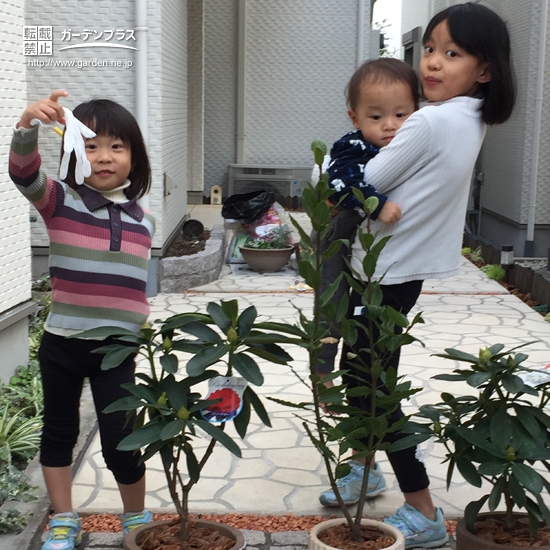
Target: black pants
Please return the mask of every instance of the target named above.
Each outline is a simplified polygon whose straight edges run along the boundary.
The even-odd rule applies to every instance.
[[[121,398],[130,395],[128,391],[120,387],[122,383],[134,382],[135,356],[130,356],[119,367],[102,372],[100,365],[104,354],[91,353],[94,349],[112,343],[108,340],[100,341],[91,340],[71,339],[45,332],[43,336],[39,352],[40,366],[44,391],[44,425],[41,442],[40,461],[44,467],[63,467],[72,465],[72,453],[79,434],[79,408],[84,378],[89,377],[98,421],[102,453],[108,469],[112,471],[117,482],[124,484],[132,484],[140,480],[145,472],[145,466],[139,463],[140,453],[117,451],[116,447],[122,439],[132,432],[132,421],[125,426],[127,414],[123,411],[106,414],[102,412],[108,405]]]
[[[402,492],[407,493],[418,491],[429,487],[429,480],[424,465],[416,456],[416,446],[400,451],[386,453],[392,466]],[[383,296],[383,305],[390,306],[404,314],[407,315],[417,301],[421,291],[422,281],[414,281],[396,285],[381,285]],[[364,331],[358,329],[358,340],[352,349],[344,344],[340,368],[349,371],[347,376],[344,376],[344,382],[351,388],[363,384],[358,378],[370,383],[368,375],[364,372],[353,368],[346,360],[348,352],[356,353],[362,348],[370,348],[368,336]],[[353,291],[350,297],[350,308],[348,316],[366,325],[367,322],[363,316],[354,316],[355,307],[361,306],[361,296]],[[370,397],[356,397],[348,396],[348,401],[351,405],[362,409],[366,411],[370,410]],[[400,349],[387,358],[386,367],[392,367],[398,369],[400,354]],[[390,416],[389,423],[391,425],[404,416],[400,405]],[[391,443],[403,437],[403,434],[391,432],[387,434],[383,441]],[[364,364],[370,365],[370,355],[363,353],[362,358]],[[396,334],[402,332],[400,328],[396,327]],[[378,339],[378,334],[375,330],[374,338]]]

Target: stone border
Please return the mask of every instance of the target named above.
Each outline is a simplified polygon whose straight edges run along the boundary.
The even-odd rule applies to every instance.
[[[225,228],[221,225],[214,225],[211,231],[210,237],[207,241],[204,250],[196,254],[178,257],[162,258],[159,263],[159,292],[164,293],[180,293],[194,287],[203,285],[217,280],[224,262],[225,240]]]
[[[50,512],[50,504],[37,455],[27,467],[24,473],[28,480],[29,484],[37,487],[35,494],[37,500],[27,502],[8,500],[0,507],[1,512],[11,509],[17,510],[24,514],[28,524],[20,534],[0,534],[0,550],[38,550],[42,545],[41,537]],[[80,413],[80,432],[75,451],[76,458],[73,464],[73,478],[76,474],[97,429],[97,424],[95,410],[89,387],[85,387],[81,400]]]

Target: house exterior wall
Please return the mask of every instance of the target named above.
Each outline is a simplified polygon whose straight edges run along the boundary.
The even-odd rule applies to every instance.
[[[246,2],[246,46],[244,97],[244,164],[312,165],[310,144],[313,139],[322,139],[329,146],[351,127],[345,103],[344,88],[356,67],[358,1],[330,2],[323,0],[311,0],[307,2],[257,0]],[[213,185],[221,185],[227,194],[227,164],[236,163],[238,30],[238,2],[229,3],[222,0],[206,2],[205,60],[205,196]],[[370,2],[365,2],[364,59],[368,58]]]
[[[204,9],[204,121],[204,195],[209,196],[211,187],[215,185],[223,185],[226,192],[228,165],[236,161],[237,74],[238,20],[238,1],[227,2],[227,0],[207,0]]]
[[[161,250],[186,215],[187,166],[187,1],[173,0],[150,1],[147,10],[147,32],[148,112],[147,143],[152,175],[152,185],[149,197],[149,207],[158,222],[152,249]],[[106,0],[55,0],[46,4],[33,0],[26,0],[26,25],[54,25],[54,56],[40,57],[59,66],[27,67],[28,101],[36,101],[57,88],[66,89],[70,95],[62,103],[69,108],[89,99],[103,97],[119,102],[136,116],[136,94],[135,53],[131,50],[87,48],[58,51],[61,46],[83,44],[84,29],[93,31],[87,40],[98,43],[106,37],[108,29],[125,30],[124,43],[136,46],[136,41],[126,39],[135,28],[135,2],[131,0],[110,1]],[[48,174],[57,177],[61,142],[59,136],[48,129],[42,129],[40,140],[43,165]],[[48,247],[48,239],[43,222],[34,211],[36,221],[32,223],[32,246],[37,247]],[[77,66],[99,60],[104,63],[120,62],[129,67],[105,66]],[[164,196],[165,173],[176,185],[168,196]],[[115,42],[118,34],[109,41]]]
[[[0,56],[2,60],[0,71],[0,147],[4,168],[0,174],[0,194],[2,198],[2,207],[0,211],[0,232],[2,236],[0,250],[0,358],[0,379],[7,381],[18,365],[26,365],[28,361],[28,319],[24,309],[29,307],[31,275],[31,255],[28,243],[30,238],[29,209],[28,203],[16,189],[7,174],[7,163],[13,127],[25,106],[26,73],[23,51],[24,0],[14,0],[0,4],[0,30],[3,38],[0,44]]]

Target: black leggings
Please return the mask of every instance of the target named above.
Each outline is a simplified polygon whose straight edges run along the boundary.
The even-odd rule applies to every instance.
[[[416,446],[400,451],[386,453],[392,466],[402,492],[409,493],[425,489],[429,486],[429,480],[423,463],[416,456]],[[407,315],[416,302],[421,291],[422,281],[413,281],[396,285],[381,285],[383,296],[383,305],[390,306],[404,314]],[[353,348],[345,345],[342,354],[340,368],[350,371],[348,376],[344,376],[344,382],[351,388],[362,384],[357,378],[370,382],[366,373],[352,367],[346,360],[348,352],[356,353],[362,348],[369,348],[369,342],[367,334],[362,330],[358,330],[358,338]],[[350,295],[350,309],[347,316],[366,325],[367,321],[363,316],[354,315],[355,308],[361,306],[361,296],[354,291]],[[354,397],[348,396],[348,401],[351,405],[362,409],[366,411],[370,410],[369,397]],[[400,350],[399,349],[388,359],[386,366],[398,369]],[[389,423],[391,425],[404,416],[400,405],[390,416]],[[392,443],[397,440],[402,438],[406,435],[393,432],[387,434],[383,441]],[[370,355],[363,353],[362,358],[365,364],[370,364]],[[396,334],[402,332],[400,328],[396,327]],[[376,330],[375,340],[378,336]]]
[[[121,398],[130,395],[128,391],[120,387],[122,383],[134,382],[135,356],[130,356],[118,367],[104,371],[99,368],[104,355],[91,352],[95,349],[113,342],[109,340],[100,341],[94,340],[71,339],[45,332],[44,333],[39,351],[40,366],[44,391],[44,425],[41,442],[40,461],[44,467],[63,467],[72,465],[72,453],[79,434],[79,408],[84,378],[89,377],[98,421],[102,453],[108,469],[112,471],[116,481],[122,484],[132,484],[140,480],[145,472],[145,466],[139,463],[140,453],[115,450],[121,440],[132,432],[132,422],[126,424],[126,415],[124,411],[106,414],[102,412],[108,405]]]

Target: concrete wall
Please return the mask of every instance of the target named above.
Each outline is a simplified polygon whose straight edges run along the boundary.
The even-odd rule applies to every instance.
[[[4,168],[0,173],[0,194],[2,198],[2,208],[0,208],[0,232],[2,236],[0,247],[0,378],[6,382],[19,365],[26,365],[28,361],[28,321],[31,274],[29,207],[27,202],[15,188],[7,173],[7,164],[13,125],[18,119],[26,104],[25,91],[26,87],[23,48],[24,0],[14,0],[0,4],[0,29],[3,38],[0,44],[0,56],[2,60],[0,71],[0,148]]]

